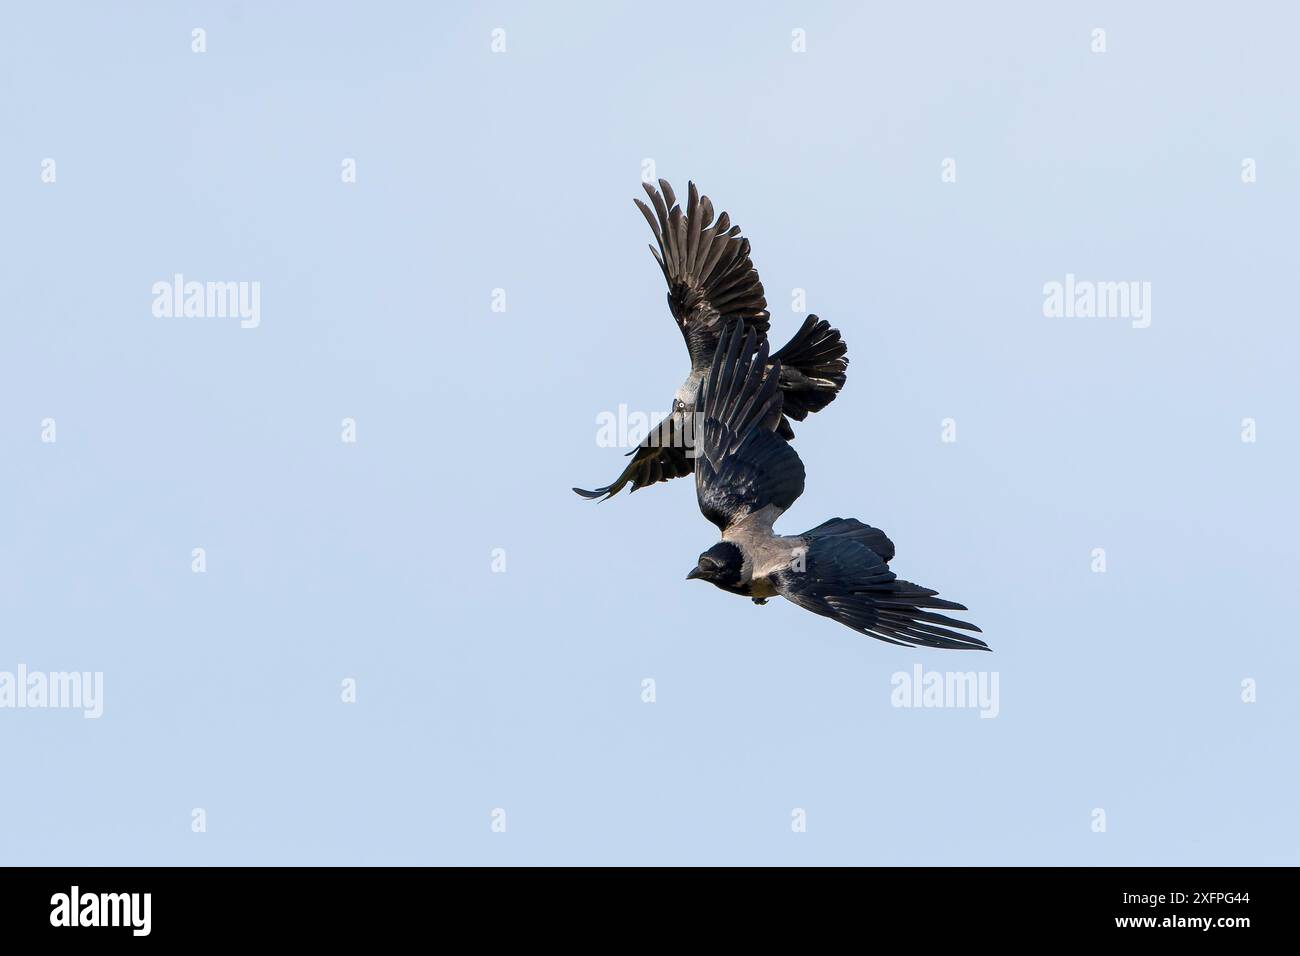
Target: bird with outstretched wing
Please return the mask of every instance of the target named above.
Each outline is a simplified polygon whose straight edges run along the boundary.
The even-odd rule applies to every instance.
[[[726,591],[748,597],[761,604],[775,595],[886,643],[949,649],[988,649],[975,625],[937,612],[967,609],[962,605],[938,598],[937,592],[897,578],[888,566],[896,551],[886,534],[855,519],[833,518],[798,536],[777,535],[773,524],[804,492],[805,472],[798,455],[780,432],[784,395],[780,383],[781,363],[768,358],[767,345],[755,330],[737,322],[722,335],[700,385],[696,406],[703,422],[695,473],[699,510],[721,531],[721,540],[702,554],[687,579],[703,579]]]
[[[670,414],[654,425],[639,446],[628,453],[633,459],[612,483],[594,490],[572,489],[588,499],[608,499],[630,484],[630,491],[692,473],[695,396],[723,330],[734,324],[753,334],[755,341],[766,345],[769,319],[763,287],[750,258],[750,244],[725,211],[715,219],[713,204],[690,183],[684,211],[667,181],[660,179],[659,188],[643,183],[650,203],[634,200],[649,224],[656,242],[650,247],[668,285],[668,308],[683,336],[690,359],[690,371],[675,394]],[[779,386],[786,399],[777,428],[786,439],[794,436],[788,419],[799,421],[830,404],[845,382],[847,348],[838,331],[814,315],[809,315],[791,340],[771,358],[772,367],[779,368]]]

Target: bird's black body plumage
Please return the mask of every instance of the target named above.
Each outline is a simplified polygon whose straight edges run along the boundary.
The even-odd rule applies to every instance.
[[[750,244],[725,211],[715,220],[712,202],[689,183],[686,207],[683,211],[669,183],[661,179],[658,188],[644,183],[649,202],[634,200],[649,224],[656,242],[650,247],[668,285],[668,308],[684,338],[692,369],[676,395],[671,414],[655,425],[640,446],[629,453],[633,459],[614,482],[595,490],[572,489],[589,499],[609,498],[630,484],[632,490],[692,473],[694,461],[690,452],[693,430],[683,417],[693,414],[698,383],[713,359],[721,333],[734,325],[753,335],[756,343],[766,343],[770,321],[763,286],[750,258]],[[794,438],[788,419],[800,421],[829,404],[844,385],[847,348],[838,331],[812,314],[786,345],[771,358],[782,369],[776,383],[786,398],[775,428],[783,438]]]
[[[896,551],[886,534],[855,519],[833,518],[798,536],[781,536],[772,531],[775,520],[802,494],[806,474],[797,454],[777,430],[782,414],[781,363],[768,361],[767,344],[738,322],[723,334],[699,390],[697,408],[703,419],[702,444],[695,471],[700,512],[721,530],[723,541],[704,553],[688,577],[707,580],[729,592],[749,596],[760,602],[778,595],[806,609],[890,644],[955,649],[988,649],[984,642],[968,633],[980,631],[975,625],[941,614],[936,610],[966,610],[962,605],[938,598],[935,591],[898,579],[888,566]]]

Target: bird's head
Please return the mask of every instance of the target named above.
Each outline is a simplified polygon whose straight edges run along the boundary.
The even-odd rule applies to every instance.
[[[742,583],[743,565],[744,561],[742,552],[735,544],[728,542],[720,542],[699,556],[697,565],[687,576],[687,580],[703,579],[721,588],[736,587]]]
[[[705,373],[705,369],[697,369],[692,371],[675,392],[672,406],[673,414],[691,414],[695,409],[698,392]]]
[[[688,449],[687,458],[696,458],[703,433],[703,416],[698,412],[696,403],[699,381],[698,375],[694,371],[676,392],[672,403],[670,417],[673,423],[674,432],[673,439],[676,446]]]

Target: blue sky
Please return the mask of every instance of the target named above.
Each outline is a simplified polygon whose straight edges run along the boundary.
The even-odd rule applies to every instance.
[[[631,3],[601,10],[522,4],[26,4],[7,7],[0,36],[0,292],[0,670],[103,672],[103,713],[0,708],[0,863],[308,863],[1295,864],[1296,640],[1284,610],[1296,564],[1295,220],[1300,201],[1292,9],[1267,3],[1208,14],[1177,4],[965,5],[665,3],[654,15]],[[568,491],[614,478],[622,455],[595,442],[601,411],[665,409],[687,366],[634,198],[646,160],[681,190],[691,178],[744,228],[766,288],[777,345],[799,326],[794,290],[845,334],[852,363],[840,398],[796,430],[808,488],[778,528],[795,533],[842,514],[882,527],[898,545],[897,572],[969,605],[992,656],[889,647],[776,600],[764,608],[682,578],[715,537],[685,480],[592,506]],[[1000,713],[892,707],[891,675],[923,669],[998,672]],[[152,286],[179,274],[196,281],[258,282],[261,320],[154,317]],[[1150,282],[1151,322],[1044,315],[1044,285],[1067,279]]]

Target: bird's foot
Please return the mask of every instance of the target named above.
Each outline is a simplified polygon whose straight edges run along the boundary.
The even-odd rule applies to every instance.
[[[768,599],[764,597],[755,597],[751,600],[757,605],[764,605],[768,603]]]

